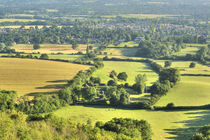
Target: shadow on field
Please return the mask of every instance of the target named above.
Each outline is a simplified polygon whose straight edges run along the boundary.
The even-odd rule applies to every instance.
[[[124,56],[131,57],[135,57],[136,55],[136,53],[138,49],[135,47],[131,47],[129,48],[119,48],[121,52],[122,55]]]
[[[29,96],[33,96],[41,94],[43,95],[47,95],[54,94],[58,93],[59,90],[63,88],[67,85],[67,82],[66,80],[57,80],[53,81],[46,81],[46,82],[51,84],[47,85],[46,85],[42,87],[36,87],[36,89],[43,89],[47,90],[45,89],[53,90],[55,91],[51,91],[47,92],[49,91],[43,92],[34,92],[26,94]],[[65,82],[66,84],[64,84]]]
[[[56,91],[46,92],[34,92],[27,94],[27,96],[31,96],[40,95],[50,95],[58,93],[57,89]]]
[[[198,116],[193,117],[190,117],[190,120],[187,120],[179,122],[173,122],[176,123],[183,123],[186,127],[190,127],[189,128],[185,128],[169,129],[165,129],[166,132],[170,134],[174,135],[174,137],[167,137],[167,139],[184,140],[189,140],[193,135],[194,134],[197,132],[198,132],[199,128],[205,125],[210,124],[210,110],[202,110],[198,112],[188,113],[186,113],[184,114],[191,115],[193,114]]]
[[[61,89],[67,85],[68,84],[55,84],[51,85],[47,85],[43,87],[36,87],[36,89]]]

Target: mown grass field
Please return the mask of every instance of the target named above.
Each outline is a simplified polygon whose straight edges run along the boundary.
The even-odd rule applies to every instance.
[[[68,106],[54,112],[54,114],[60,117],[67,118],[68,118],[75,122],[75,121],[79,123],[85,123],[88,121],[86,120],[91,120],[93,124],[97,121],[101,121],[105,122],[110,120],[115,117],[120,117],[125,118],[127,117],[140,120],[143,119],[148,121],[151,125],[153,133],[153,135],[152,139],[155,140],[178,139],[186,140],[191,138],[192,136],[196,131],[198,127],[208,124],[210,120],[210,111],[206,111],[202,110],[198,111],[171,111],[173,112],[158,111],[135,110],[118,109],[106,107],[100,107],[94,106],[90,107],[78,106]]]
[[[147,85],[151,85],[154,82],[158,80],[158,75],[154,72],[152,71],[150,65],[149,67],[146,63],[134,62],[127,62],[119,61],[121,62],[115,61],[104,61],[104,68],[97,70],[93,75],[93,76],[98,77],[100,77],[103,83],[107,83],[107,82],[112,79],[109,76],[110,72],[113,70],[114,70],[118,73],[122,72],[126,72],[128,76],[128,78],[126,82],[130,83],[128,84],[133,84],[135,81],[135,76],[139,74],[146,74],[147,78]]]
[[[166,96],[162,97],[156,105],[157,106],[165,106],[169,103],[173,102],[175,105],[180,106],[196,106],[205,105],[210,103],[210,77],[194,76],[182,76],[181,79],[180,83],[178,84],[168,92]]]
[[[11,48],[16,50],[17,52],[34,53],[39,53],[37,52],[50,54],[53,53],[60,53],[69,54],[81,52],[85,53],[86,52],[86,48],[88,46],[84,44],[80,44],[78,48],[74,50],[73,48],[72,50],[72,45],[68,44],[63,45],[57,44],[43,44],[39,45],[42,47],[40,49],[36,50],[33,49],[33,45],[31,44],[18,44],[11,47]]]
[[[84,70],[89,68],[89,66],[80,65],[68,63],[42,60],[23,59],[13,58],[0,58],[0,66],[1,64],[0,71],[0,89],[10,90],[14,90],[18,92],[18,96],[27,95],[32,95],[40,93],[47,94],[54,93],[65,86],[66,82],[66,80],[69,80],[74,77],[76,73],[80,70]]]
[[[0,26],[0,28],[9,29],[7,28],[12,29],[18,29],[22,26],[20,25],[14,25],[12,26]],[[28,25],[23,27],[25,27],[25,29],[35,28],[37,26],[34,25]],[[41,29],[45,26],[41,25],[38,25],[37,27],[40,29]],[[49,27],[51,26],[46,26]]]

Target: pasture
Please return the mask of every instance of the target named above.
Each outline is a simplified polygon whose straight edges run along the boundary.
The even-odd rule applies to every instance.
[[[210,79],[209,77],[197,76],[182,76],[181,79],[180,83],[179,83],[167,93],[167,95],[162,97],[157,103],[156,106],[165,106],[169,103],[173,102],[175,105],[180,106],[196,106],[205,105],[210,103],[210,92],[209,94],[210,88]]]
[[[11,47],[11,48],[16,50],[17,52],[32,53],[39,53],[37,52],[50,54],[53,53],[58,53],[69,54],[81,52],[85,53],[86,51],[86,49],[87,45],[83,44],[79,44],[78,48],[74,50],[73,48],[72,50],[72,45],[70,44],[41,44],[40,45],[41,48],[37,50],[35,50],[33,49],[33,45],[31,44],[17,44]]]
[[[47,94],[56,93],[59,89],[64,87],[66,83],[66,81],[71,79],[75,76],[78,71],[87,69],[90,67],[88,66],[80,65],[76,64],[60,62],[49,61],[43,60],[23,59],[13,58],[0,58],[0,66],[1,64],[0,71],[0,89],[10,90],[14,90],[18,92],[18,96],[28,95],[43,94]]]
[[[150,66],[149,66],[145,63],[135,62],[113,61],[104,61],[104,68],[98,70],[94,73],[93,74],[94,77],[100,77],[102,81],[102,83],[107,83],[107,82],[112,79],[109,76],[110,72],[113,70],[114,70],[118,73],[122,72],[126,72],[128,76],[127,82],[130,84],[134,84],[135,80],[135,76],[139,74],[146,74],[147,78],[147,82],[146,82],[148,86],[152,84],[154,82],[158,80],[158,75],[154,72],[152,70]]]
[[[189,68],[189,66],[192,61],[172,61],[172,66],[170,67],[178,68],[180,70],[181,74],[210,74],[210,67],[203,65],[199,63],[195,62],[196,63],[196,67],[194,68]],[[162,60],[157,60],[156,62],[164,67],[164,62],[166,61]]]
[[[110,120],[115,117],[120,117],[125,118],[127,117],[140,120],[143,119],[148,121],[151,125],[153,133],[153,135],[152,139],[155,140],[179,139],[184,139],[182,140],[190,139],[193,134],[197,131],[198,127],[205,125],[210,121],[210,111],[199,110],[195,111],[160,111],[135,110],[118,109],[106,107],[98,106],[87,107],[81,106],[69,106],[58,110],[54,112],[55,115],[59,117],[68,118],[73,121],[75,122],[75,121],[79,123],[85,123],[88,121],[86,120],[91,120],[93,125],[96,121],[101,121],[105,122]]]
[[[122,49],[122,47],[116,48],[115,48],[112,47],[108,48],[101,52],[105,55],[110,56],[115,56],[119,57],[122,56],[135,57],[136,55],[136,53],[138,48],[129,47],[127,48],[123,47]]]

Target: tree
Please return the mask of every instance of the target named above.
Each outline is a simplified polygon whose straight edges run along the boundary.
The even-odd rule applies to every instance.
[[[82,97],[87,100],[89,101],[93,101],[97,95],[97,91],[95,87],[86,87],[88,88],[83,88],[82,91]]]
[[[165,61],[165,63],[164,67],[170,67],[172,64],[172,62],[170,61]]]
[[[195,62],[191,62],[189,66],[189,68],[195,68],[196,64]]]
[[[145,82],[147,81],[145,73],[144,75],[138,74],[135,78],[135,84],[133,85],[133,89],[141,94],[144,93],[145,87],[146,87],[146,83]]]
[[[49,56],[46,54],[41,54],[40,59],[49,59]]]
[[[110,72],[110,76],[108,77],[113,78],[117,77],[117,72],[113,70]]]
[[[34,50],[40,49],[40,45],[38,44],[34,44],[33,47]]]
[[[127,72],[121,72],[123,73],[119,73],[117,77],[118,77],[119,81],[120,80],[126,81],[128,77],[129,76],[125,73]]]
[[[117,84],[118,83],[114,80],[109,80],[107,84],[109,86],[116,86]]]
[[[4,111],[5,110],[10,109],[14,109],[15,102],[16,96],[17,98],[17,93],[14,91],[12,91],[0,90],[0,110]]]
[[[72,45],[72,49],[74,49],[74,50],[78,48],[78,43],[77,42],[73,42]]]
[[[159,81],[162,82],[166,81],[167,80],[175,84],[180,80],[180,73],[178,69],[174,68],[166,68],[168,69],[164,69],[160,72],[159,77]]]

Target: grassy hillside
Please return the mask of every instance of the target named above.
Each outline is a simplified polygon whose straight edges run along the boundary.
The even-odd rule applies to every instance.
[[[103,83],[107,83],[107,82],[112,79],[109,76],[110,72],[113,70],[114,70],[118,73],[122,72],[126,72],[128,74],[128,78],[127,82],[130,84],[133,84],[135,81],[135,76],[139,74],[146,74],[147,78],[147,85],[149,85],[154,82],[158,80],[158,75],[154,72],[152,71],[150,65],[149,67],[146,63],[134,62],[123,62],[109,61],[105,61],[104,64],[105,65],[104,68],[97,70],[93,75],[93,76],[101,78]]]
[[[191,136],[196,132],[196,128],[205,124],[209,122],[210,120],[210,111],[176,111],[170,112],[160,111],[156,111],[134,110],[118,109],[103,107],[99,107],[95,106],[91,107],[75,106],[68,106],[70,107],[66,107],[54,112],[54,114],[60,117],[72,119],[70,120],[82,123],[86,123],[89,118],[93,123],[97,121],[107,121],[115,117],[124,117],[122,118],[128,117],[136,119],[145,119],[151,124],[153,133],[153,140],[179,139],[190,139]]]
[[[186,76],[182,76],[182,79],[180,83],[169,91],[166,96],[162,97],[158,103],[155,105],[160,106],[164,106],[172,102],[176,105],[179,106],[198,106],[208,104],[210,103],[209,101],[210,95],[209,90],[210,92],[210,78],[208,77],[204,77]]]
[[[33,95],[38,93],[42,93],[47,94],[56,91],[61,88],[66,84],[66,80],[69,80],[74,77],[76,73],[80,70],[84,70],[88,68],[88,66],[74,64],[61,62],[57,62],[42,60],[23,59],[11,58],[0,58],[0,66],[1,64],[0,71],[0,89],[10,90],[14,90],[17,91],[19,96],[25,95],[26,94]]]

